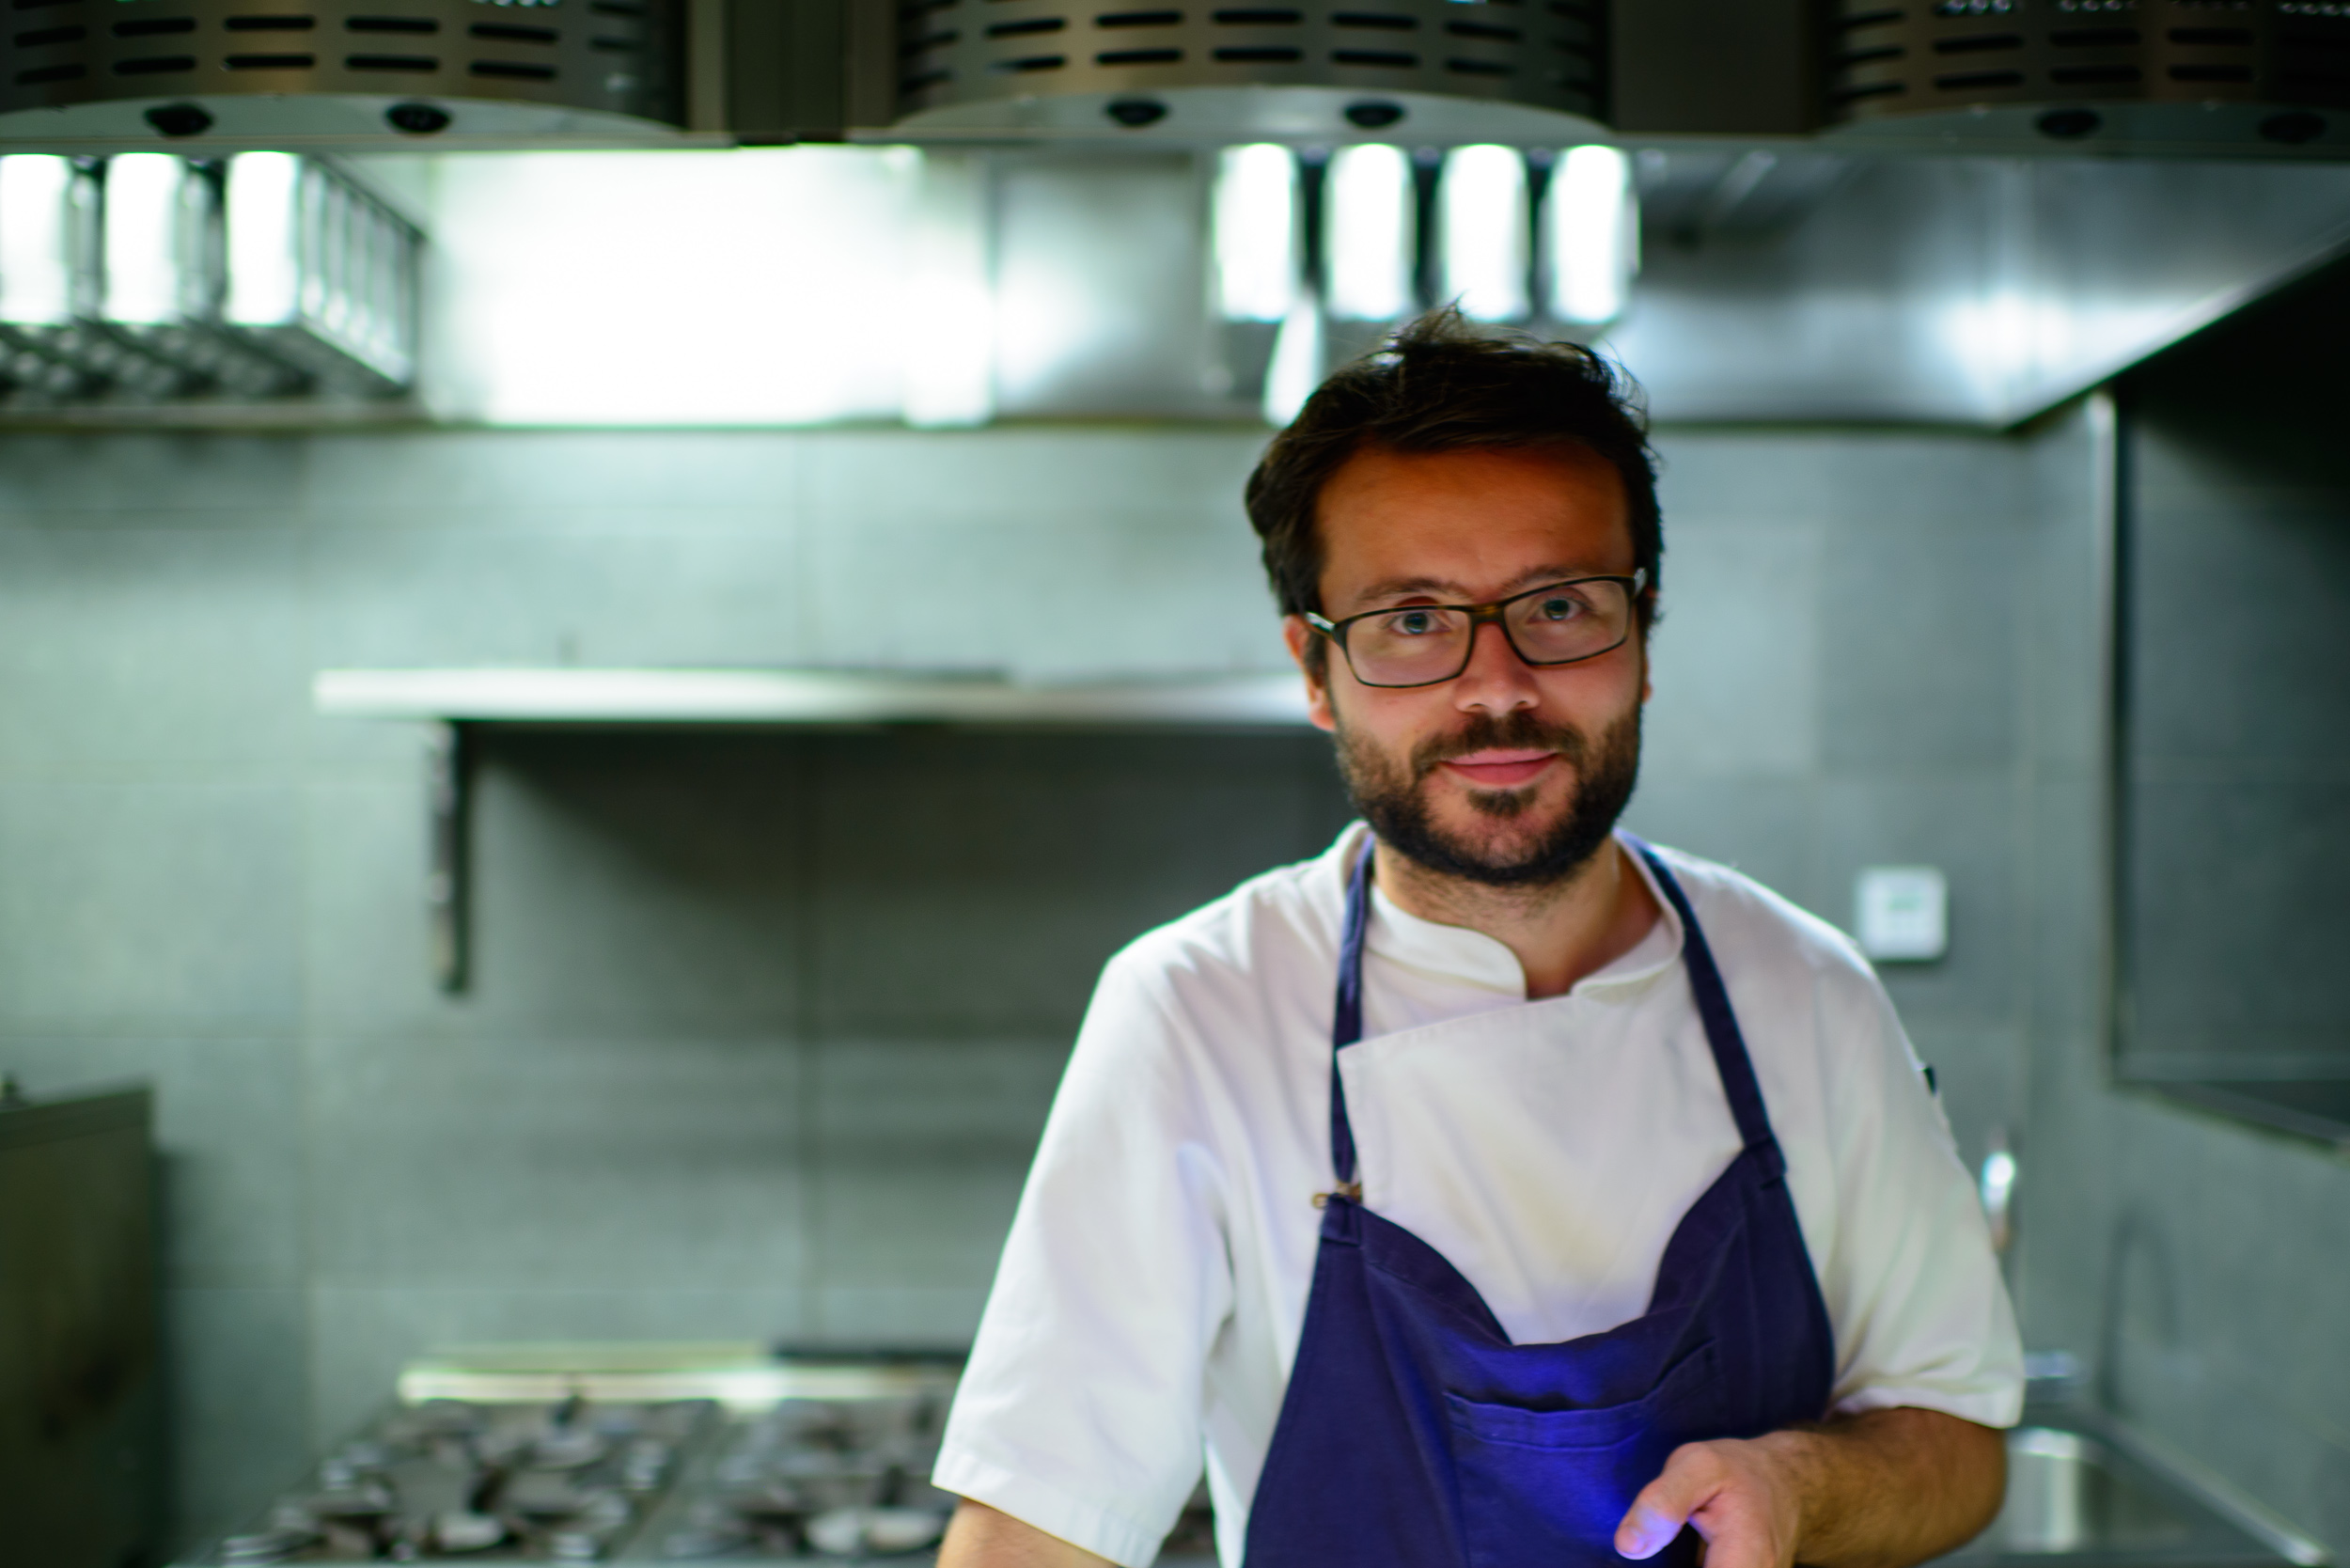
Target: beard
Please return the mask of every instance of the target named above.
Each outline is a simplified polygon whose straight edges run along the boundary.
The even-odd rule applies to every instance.
[[[1341,724],[1337,732],[1340,769],[1356,808],[1382,843],[1432,872],[1495,888],[1540,888],[1561,885],[1578,874],[1609,838],[1637,784],[1640,744],[1640,708],[1637,705],[1592,741],[1575,728],[1544,724],[1522,710],[1498,719],[1479,713],[1457,730],[1422,741],[1401,761],[1378,751]],[[1425,786],[1430,775],[1446,760],[1491,748],[1554,749],[1575,774],[1563,814],[1541,832],[1472,836],[1436,823]],[[1516,822],[1533,810],[1541,780],[1512,791],[1469,790],[1465,799],[1474,814],[1498,828]]]

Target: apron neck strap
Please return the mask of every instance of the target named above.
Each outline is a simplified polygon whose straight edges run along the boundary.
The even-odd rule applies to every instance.
[[[1724,1090],[1745,1146],[1762,1152],[1776,1175],[1784,1168],[1740,1027],[1708,942],[1682,886],[1652,847],[1634,838],[1630,841],[1673,909],[1683,928],[1684,967]],[[1362,1039],[1363,958],[1367,943],[1375,838],[1367,832],[1351,871],[1345,900],[1333,1021],[1330,1103],[1330,1140],[1336,1178],[1341,1188],[1355,1181],[1356,1155],[1336,1053]]]
[[[1375,837],[1367,831],[1351,872],[1346,895],[1333,1022],[1330,1107],[1332,1157],[1338,1183],[1342,1187],[1355,1181],[1355,1153],[1336,1053],[1362,1039],[1362,971],[1369,919]]]
[[[1715,958],[1686,894],[1653,847],[1636,839],[1631,841],[1681,921],[1684,934],[1684,964],[1722,1084],[1745,1146],[1763,1152],[1776,1168],[1783,1168],[1747,1047]]]

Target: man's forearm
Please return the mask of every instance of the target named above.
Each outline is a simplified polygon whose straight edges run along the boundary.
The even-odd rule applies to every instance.
[[[1707,1568],[1786,1568],[1796,1561],[1813,1568],[1904,1568],[1954,1548],[1980,1531],[1996,1513],[2004,1487],[2005,1447],[1998,1432],[1939,1412],[1898,1407],[1767,1435],[1758,1439],[1691,1444],[1675,1450],[1663,1472],[1636,1500],[1617,1538],[1625,1556],[1651,1557],[1688,1523],[1708,1541]]]
[[[2001,1433],[1945,1414],[1910,1407],[1873,1411],[1807,1429],[1772,1435],[1759,1441],[1780,1451],[1801,1480],[1802,1520],[1795,1560],[1817,1568],[1903,1568],[1955,1548],[1980,1532],[1996,1513],[2004,1490],[2005,1452]]]
[[[951,1520],[938,1558],[938,1568],[1106,1568],[1108,1560],[988,1506],[965,1498]]]

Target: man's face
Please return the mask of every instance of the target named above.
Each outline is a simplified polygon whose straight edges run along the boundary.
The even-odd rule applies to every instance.
[[[1467,667],[1452,682],[1404,689],[1363,686],[1333,646],[1318,681],[1305,658],[1314,632],[1293,616],[1284,633],[1308,676],[1313,722],[1337,735],[1341,764],[1358,808],[1388,846],[1438,871],[1494,886],[1543,886],[1571,876],[1605,840],[1637,777],[1639,710],[1648,694],[1643,638],[1637,632],[1614,651],[1570,666],[1528,666],[1493,623],[1478,627]],[[1325,484],[1320,502],[1323,614],[1330,619],[1416,604],[1481,604],[1567,577],[1631,574],[1636,564],[1623,485],[1611,466],[1584,448],[1567,446],[1410,454],[1373,449],[1355,454]]]

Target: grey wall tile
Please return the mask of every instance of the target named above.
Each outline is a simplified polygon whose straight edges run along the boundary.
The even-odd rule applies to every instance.
[[[298,1291],[306,1280],[301,1199],[305,1182],[301,1054],[296,1039],[130,1039],[13,1034],[0,1037],[0,1063],[34,1099],[63,1095],[136,1080],[152,1086],[162,1206],[160,1228],[167,1289]]]
[[[291,505],[310,455],[309,442],[299,436],[236,436],[212,432],[164,434],[8,434],[0,466],[0,525],[54,512],[78,513],[95,526],[131,519],[150,526],[157,514],[196,523]]]
[[[470,1027],[470,997],[446,996],[438,989],[430,966],[425,900],[428,829],[419,727],[385,725],[406,742],[407,766],[390,781],[316,781],[305,792],[304,930],[306,1016],[312,1026],[331,1032],[357,1028],[446,1032]]]
[[[2107,1090],[2104,1042],[2084,1028],[2068,1029],[2035,1024],[2028,1063],[2029,1106],[2015,1199],[2018,1231],[2012,1269],[2019,1316],[2028,1346],[2072,1351],[2093,1364],[2100,1352],[2105,1262],[2122,1175],[2113,1155],[2113,1125],[2125,1109]]]
[[[453,512],[476,516],[491,527],[507,515],[606,517],[615,508],[664,513],[702,508],[758,509],[788,520],[793,504],[805,436],[791,431],[456,431],[309,437],[309,460],[302,472],[300,498],[325,522],[373,525],[397,517],[427,525]]]
[[[982,437],[828,436],[809,452],[808,541],[813,646],[826,663],[920,668],[1007,669],[1031,679],[1060,680],[1288,666],[1272,604],[1240,504],[1241,486],[1261,437],[1014,431]]]
[[[826,750],[816,875],[817,1020],[826,1034],[1063,1034],[1074,1027],[1103,961],[1134,936],[1226,892],[1250,874],[1320,852],[1347,817],[1321,736],[1061,736],[909,731],[838,743]]]
[[[2350,760],[2350,729],[2340,719],[2350,708],[2350,631],[2340,606],[2350,600],[2350,463],[2340,491],[2326,502],[2292,507],[2171,507],[2153,500],[2134,510],[2129,530],[2130,669],[2133,754],[2138,760],[2265,758],[2282,763],[2340,765]]]
[[[2350,871],[2350,782],[2282,782],[2243,776],[2139,783],[2132,791],[2128,943],[2131,1053],[2195,1052],[2252,1058],[2306,1053],[2339,1056],[2350,1026],[2350,1003],[2339,982],[2350,922],[2339,892]]]
[[[1818,430],[1740,431],[1667,425],[1654,435],[1664,464],[1659,496],[1667,517],[1668,582],[1671,568],[1672,521],[1678,517],[1752,521],[1848,519],[1873,533],[1891,534],[1951,525],[1970,527],[2027,514],[2035,502],[2028,449],[2019,444],[1967,432],[1824,431]]]
[[[810,542],[815,645],[825,663],[856,666],[998,671],[1042,682],[1291,668],[1249,541],[1233,528],[1207,529],[1186,515],[1119,525],[1030,520],[874,521],[855,529],[829,528]]]
[[[1747,778],[1809,776],[1821,762],[1821,678],[1819,584],[1822,566],[1822,530],[1814,525],[1704,523],[1677,527],[1671,535],[1669,586],[1663,599],[1664,618],[1651,637],[1654,691],[1645,717],[1644,766],[1678,780],[1717,776]]]
[[[2028,548],[2020,647],[2025,668],[2029,750],[2036,771],[2087,772],[2099,764],[2107,695],[2102,684],[2093,485],[2096,452],[2086,415],[2077,408],[2036,441],[2033,463],[2039,492],[2041,522]]]
[[[312,1454],[307,1391],[307,1319],[305,1295],[299,1289],[180,1289],[165,1294],[163,1319],[168,1369],[175,1543],[189,1544],[247,1527],[276,1494],[301,1477]]]
[[[968,432],[826,431],[805,434],[806,494],[808,512],[828,529],[854,529],[878,522],[957,524],[966,519],[1109,524],[1122,516],[1176,510],[1245,532],[1242,489],[1267,439],[1262,430],[1014,428]]]
[[[530,1029],[559,1022],[598,1033],[788,1029],[800,1015],[811,798],[801,741],[760,735],[502,730],[485,737],[475,766],[473,943],[475,978],[463,1014],[480,1027]]]
[[[2105,1257],[2106,1388],[2114,1402],[2304,1528],[2337,1533],[2343,1520],[2342,1501],[2321,1483],[2340,1477],[2350,1455],[2350,1432],[2340,1417],[2350,1389],[2350,1361],[2330,1313],[2313,1307],[2339,1294],[2345,1228],[2342,1165],[2309,1149],[2151,1101],[2127,1105],[2113,1147],[2125,1168],[2124,1196]]]
[[[316,1041],[310,1064],[312,1280],[339,1288],[648,1290],[672,1287],[780,1292],[798,1284],[805,1265],[802,1158],[806,1086],[801,1049],[785,1039],[541,1039],[449,1042],[395,1036]]]
[[[181,784],[0,784],[0,1024],[24,1029],[182,1030],[291,1032],[300,1011],[297,796],[284,785]]]
[[[713,526],[706,516],[653,516],[611,530],[425,527],[321,530],[312,542],[314,657],[322,667],[487,664],[546,665],[788,665],[807,661],[798,547],[791,526]]]
[[[2006,765],[2015,760],[2021,725],[2017,700],[2017,645],[2023,585],[2017,563],[2029,556],[2029,531],[1990,517],[1975,526],[1922,532],[1876,531],[1848,525],[1829,535],[1820,586],[1824,754],[1833,767],[1934,770]]]
[[[1914,1020],[1904,1016],[1904,1027],[1920,1060],[1934,1068],[1940,1100],[1968,1170],[1978,1170],[1996,1136],[2004,1138],[2011,1151],[2027,1141],[2025,1065],[2029,1045],[2020,1027],[1980,1027],[1945,1024],[1933,1014],[1922,1012]]]
[[[2029,926],[2030,1012],[2035,1026],[2056,1039],[2097,1027],[2102,1012],[2104,977],[2101,964],[2109,916],[2105,856],[2107,806],[2103,790],[2093,779],[2038,780],[2030,786],[2023,894]]]
[[[1818,886],[1817,786],[1810,781],[1678,778],[1660,766],[1644,761],[1642,781],[1623,821],[1635,832],[1672,847],[1729,864],[1766,886],[1841,927],[1850,919],[1830,890]]]
[[[237,513],[239,526],[184,530],[144,525],[98,530],[55,525],[58,512],[43,513],[49,525],[0,527],[0,770],[35,771],[124,764],[284,768],[299,756],[306,730],[307,672],[301,600],[301,541],[292,515]]]
[[[988,1286],[1068,1053],[1067,1038],[1037,1041],[827,1041],[815,1051],[815,1277],[830,1291],[906,1290],[968,1295]]]
[[[807,1343],[856,1347],[875,1344],[961,1348],[969,1345],[986,1303],[986,1284],[948,1287],[820,1285],[814,1290]]]

